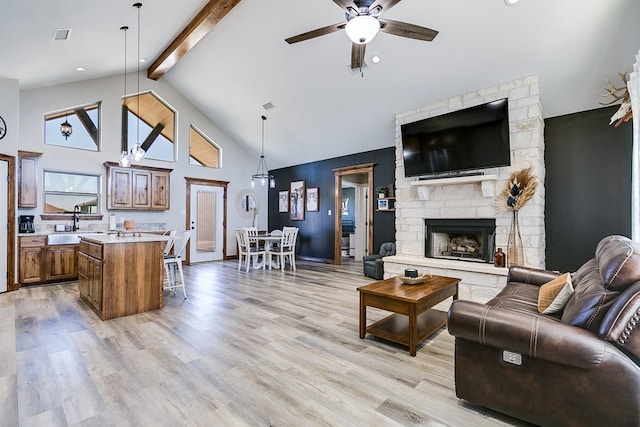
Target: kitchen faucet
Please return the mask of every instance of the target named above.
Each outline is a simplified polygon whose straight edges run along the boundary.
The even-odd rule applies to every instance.
[[[78,225],[80,217],[79,216],[80,212],[81,214],[81,210],[79,206],[75,204],[72,219],[73,217],[73,230],[74,232],[78,230],[79,229],[79,225]]]

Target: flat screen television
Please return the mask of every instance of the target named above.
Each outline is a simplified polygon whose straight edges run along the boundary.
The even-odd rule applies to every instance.
[[[441,174],[452,175],[459,174],[465,171],[475,171],[483,169],[510,165],[510,155],[508,102],[506,98],[481,105],[401,125],[401,131],[405,177],[433,177]]]

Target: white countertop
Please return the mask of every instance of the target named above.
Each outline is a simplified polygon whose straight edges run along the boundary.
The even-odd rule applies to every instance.
[[[141,235],[128,233],[125,235],[119,235],[115,234],[102,234],[80,235],[81,240],[97,244],[133,243],[160,242],[166,242],[171,238],[168,236],[153,234],[148,234],[142,233]]]

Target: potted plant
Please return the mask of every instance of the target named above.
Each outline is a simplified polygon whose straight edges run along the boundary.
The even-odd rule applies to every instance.
[[[388,188],[385,186],[379,186],[381,187],[377,187],[376,191],[378,194],[378,198],[383,198],[387,197],[388,192]]]

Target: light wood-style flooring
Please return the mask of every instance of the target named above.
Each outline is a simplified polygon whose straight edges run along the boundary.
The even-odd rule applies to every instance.
[[[26,288],[0,295],[0,426],[382,426],[417,425],[440,426],[492,426],[525,425],[516,420],[466,403],[455,397],[453,371],[454,340],[444,328],[422,343],[416,357],[409,356],[406,348],[368,337],[361,341],[358,336],[358,286],[372,282],[364,276],[359,262],[338,266],[298,261],[298,271],[236,271],[237,260],[185,266],[188,299],[166,293],[164,309],[102,322],[79,298],[76,282]],[[371,321],[388,314],[368,308]]]

